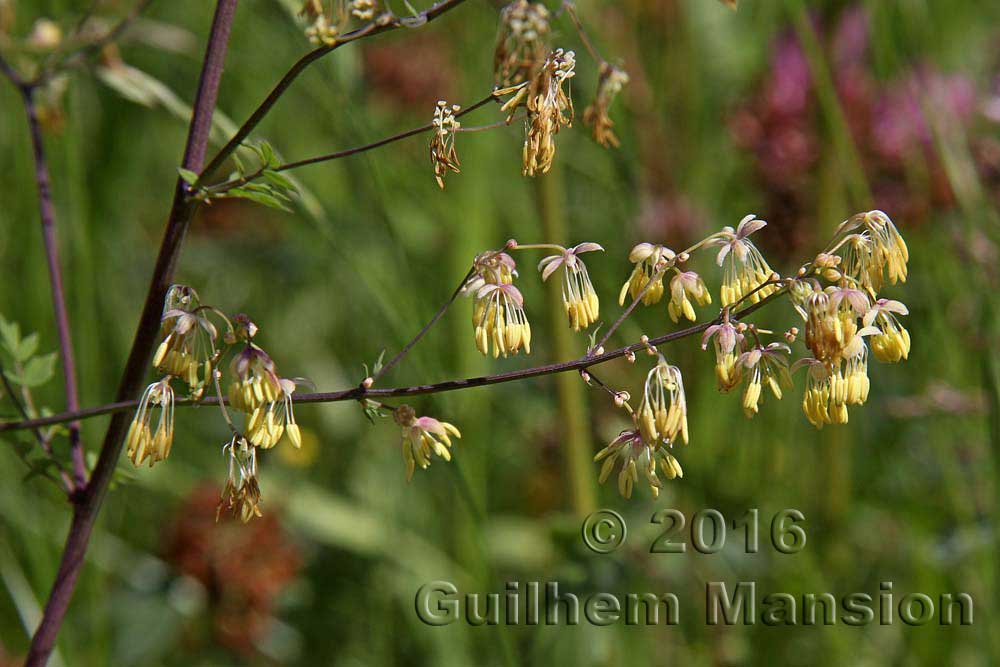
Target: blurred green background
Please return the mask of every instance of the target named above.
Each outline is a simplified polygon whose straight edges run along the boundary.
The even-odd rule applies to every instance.
[[[790,270],[822,248],[836,224],[854,212],[880,206],[890,214],[910,245],[910,280],[884,292],[909,304],[913,349],[908,363],[871,366],[872,396],[846,426],[813,431],[800,411],[801,385],[747,422],[736,396],[716,393],[710,356],[692,338],[663,350],[685,372],[692,443],[677,454],[686,472],[653,501],[644,486],[627,502],[610,483],[598,488],[592,456],[627,424],[604,396],[570,375],[420,398],[413,405],[462,429],[451,465],[438,461],[408,484],[392,420],[370,425],[356,404],[302,405],[295,411],[307,442],[301,453],[273,450],[261,462],[265,518],[247,526],[213,520],[224,477],[226,427],[213,408],[178,410],[178,434],[168,463],[129,472],[108,497],[52,665],[314,665],[622,664],[627,660],[690,664],[997,664],[1000,660],[1000,562],[996,558],[1000,431],[995,301],[1000,164],[1000,4],[969,1],[745,2],[735,14],[713,0],[580,1],[580,12],[604,57],[623,64],[633,80],[611,111],[623,146],[605,151],[579,122],[559,134],[555,170],[537,181],[521,177],[519,127],[458,136],[462,173],[450,175],[443,193],[434,184],[425,137],[297,172],[305,196],[293,215],[239,202],[221,202],[199,212],[176,276],[224,311],[250,313],[283,376],[307,376],[323,391],[353,386],[382,349],[399,350],[449,295],[474,254],[507,241],[600,242],[608,252],[587,257],[606,320],[614,319],[631,244],[646,240],[681,248],[752,211],[772,223],[755,238],[774,267]],[[52,88],[44,119],[84,406],[110,401],[126,357],[167,212],[211,11],[211,2],[156,2],[126,40]],[[489,93],[498,4],[474,0],[421,29],[402,30],[341,49],[306,72],[258,130],[288,160],[353,146],[428,122],[436,99],[467,105]],[[565,592],[675,592],[682,606],[677,627],[427,627],[413,613],[416,589],[435,578],[453,581],[462,592],[503,592],[505,581],[558,581]],[[878,593],[879,581],[893,581],[895,594],[969,592],[976,602],[973,625],[829,627],[706,626],[705,581],[758,581],[758,592]],[[0,660],[17,665],[51,584],[68,522],[68,506],[50,483],[35,479],[7,445],[0,452]],[[0,314],[41,335],[43,352],[56,348],[23,110],[13,87],[2,85],[0,100]],[[463,300],[381,385],[396,386],[490,373],[580,356],[588,339],[566,330],[554,285],[541,285],[532,266],[542,255],[517,255],[533,336],[532,354],[494,362],[477,353]],[[240,5],[219,99],[221,115],[240,123],[291,63],[309,48],[290,4],[261,0]],[[651,554],[654,511],[673,507],[688,515],[712,507],[731,520],[759,507],[762,550],[746,555],[734,530],[720,554]],[[5,54],[38,59],[15,47],[41,16],[70,30],[89,2],[5,0],[0,6]],[[624,547],[609,556],[589,552],[580,539],[580,520],[598,506],[620,510],[632,529]],[[579,53],[573,93],[579,114],[593,97],[598,74],[565,16],[555,21],[553,43]],[[767,540],[770,518],[783,507],[804,512],[808,544],[795,556],[776,553]],[[640,310],[615,336],[619,344],[674,330],[664,304]],[[613,362],[600,370],[603,381],[639,392],[647,361]],[[777,330],[797,323],[784,302],[757,313],[754,320]],[[59,377],[34,392],[38,405],[63,410]],[[107,419],[83,424],[88,451],[97,450]],[[493,123],[499,112],[487,107],[462,120],[466,126]],[[97,7],[109,23],[131,5],[106,1]],[[719,277],[709,257],[694,262],[716,291]]]

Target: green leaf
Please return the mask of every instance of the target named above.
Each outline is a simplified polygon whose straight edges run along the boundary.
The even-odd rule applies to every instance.
[[[238,176],[241,177],[246,173],[245,165],[236,152],[233,152],[231,157],[237,169]],[[229,180],[235,180],[231,175]]]
[[[29,466],[29,471],[22,477],[22,482],[26,482],[36,477],[45,477],[51,479],[55,479],[54,472],[58,470],[58,465],[53,459],[38,457],[40,458],[32,458],[26,461]]]
[[[15,356],[20,344],[20,328],[17,322],[9,322],[0,315],[0,337],[4,346],[11,356]]]
[[[275,186],[285,191],[296,192],[296,187],[290,179],[282,174],[272,169],[265,169],[262,176],[269,181]]]
[[[32,333],[22,339],[16,349],[11,352],[16,362],[21,363],[25,362],[33,356],[37,350],[39,342],[39,337],[37,333]]]
[[[197,181],[199,177],[197,173],[193,171],[186,169],[182,168],[178,168],[178,172],[181,178],[189,185],[194,186]]]
[[[381,409],[380,406],[370,401],[364,401],[364,413],[366,417],[372,425],[376,425],[376,419],[383,418],[386,416]]]
[[[290,208],[278,197],[271,193],[254,189],[250,189],[245,186],[240,188],[235,188],[226,193],[227,197],[243,198],[270,207],[288,212],[292,212]]]
[[[592,350],[596,347],[597,337],[598,333],[603,325],[603,322],[598,324],[598,325],[589,335],[590,344],[588,350]]]
[[[374,364],[373,369],[373,375],[377,375],[383,367],[383,362],[386,350],[382,349],[377,359]]]
[[[272,147],[267,141],[262,141],[258,144],[257,148],[262,162],[265,167],[276,167],[280,164]]]
[[[31,388],[39,386],[50,380],[53,376],[57,357],[56,353],[50,353],[50,354],[34,357],[27,361],[23,370],[16,379],[11,377],[13,381],[22,386]]]

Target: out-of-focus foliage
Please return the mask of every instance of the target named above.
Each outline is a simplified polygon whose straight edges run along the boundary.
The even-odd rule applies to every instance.
[[[521,175],[521,136],[517,127],[461,135],[462,170],[438,190],[423,136],[355,157],[296,171],[293,214],[232,198],[202,208],[187,241],[176,277],[228,312],[248,312],[261,328],[258,338],[289,376],[308,376],[321,390],[356,386],[384,347],[392,354],[428,320],[482,249],[545,237],[537,200],[558,201],[567,245],[589,240],[605,246],[587,265],[609,319],[633,243],[647,241],[681,247],[753,211],[772,224],[754,237],[774,267],[786,269],[816,252],[837,223],[856,212],[880,206],[891,215],[911,246],[910,280],[891,294],[909,304],[913,348],[907,364],[872,367],[872,397],[847,426],[814,431],[800,413],[799,388],[746,422],[737,397],[715,392],[711,357],[691,339],[663,351],[684,372],[692,442],[682,452],[685,478],[671,481],[655,502],[638,490],[630,502],[586,479],[598,505],[621,510],[632,529],[624,549],[602,557],[583,548],[565,445],[573,428],[595,454],[626,425],[602,392],[588,391],[581,409],[567,411],[554,377],[413,400],[420,414],[438,414],[462,428],[451,465],[435,465],[408,485],[392,421],[369,422],[356,403],[297,407],[304,446],[268,455],[261,523],[213,524],[209,488],[222,490],[227,430],[214,409],[179,409],[172,458],[110,493],[54,659],[70,665],[373,664],[896,664],[994,664],[1000,661],[1000,621],[990,608],[1000,595],[996,554],[1000,493],[996,295],[1000,189],[1000,6],[978,2],[741,2],[738,11],[704,0],[579,1],[578,5],[604,56],[620,60],[631,81],[610,111],[621,147],[606,151],[581,126],[563,130],[545,191]],[[170,201],[212,3],[182,0],[155,4],[127,39],[95,66],[54,81],[44,116],[84,406],[110,401],[127,353]],[[341,48],[305,73],[256,134],[288,160],[359,145],[428,122],[439,98],[468,105],[491,90],[496,13],[490,3],[469,2],[433,23]],[[462,591],[502,592],[507,580],[559,581],[563,591],[676,592],[683,612],[679,627],[427,627],[414,614],[414,593],[434,578],[454,581]],[[705,625],[705,581],[756,580],[759,596],[774,591],[878,594],[880,581],[893,581],[895,594],[969,591],[977,605],[972,626],[765,627]],[[68,520],[67,506],[51,484],[27,472],[7,437],[0,452],[0,662],[22,655],[55,572]],[[56,349],[27,138],[16,91],[4,84],[0,92],[0,310],[24,331],[39,331],[38,350]],[[587,336],[556,337],[565,315],[547,317],[545,284],[523,280],[524,296],[535,329],[531,356],[485,361],[474,348],[466,302],[458,304],[381,386],[443,380],[579,356]],[[217,136],[224,139],[309,45],[289,3],[259,1],[240,5],[221,89]],[[732,520],[755,506],[763,517],[794,507],[807,517],[808,544],[799,554],[744,554],[734,538],[720,554],[650,554],[654,510],[715,508]],[[39,17],[55,18],[67,32],[88,1],[0,2],[0,26],[27,35]],[[572,90],[578,110],[592,101],[598,74],[568,22],[560,22],[552,40],[581,59]],[[641,310],[620,331],[621,342],[674,330],[665,306]],[[602,380],[638,391],[644,371],[621,361],[602,369]],[[61,410],[59,381],[31,388],[39,404]],[[107,419],[84,422],[84,443],[96,452]],[[490,106],[462,119],[465,126],[495,122],[499,112]],[[782,306],[767,323],[796,325],[794,313]],[[129,3],[99,3],[109,24]],[[719,276],[698,260],[716,295]]]

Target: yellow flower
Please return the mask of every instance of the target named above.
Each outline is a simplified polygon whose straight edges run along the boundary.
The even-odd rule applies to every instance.
[[[604,484],[617,464],[621,466],[618,476],[618,488],[620,495],[626,498],[631,498],[634,485],[638,480],[640,471],[650,486],[653,497],[657,497],[662,484],[657,474],[658,467],[667,479],[682,477],[683,471],[677,459],[668,452],[665,447],[646,442],[638,428],[623,431],[608,445],[595,456],[595,463],[604,460],[599,477],[600,484]]]
[[[723,268],[723,280],[721,288],[721,302],[724,307],[730,306],[745,298],[751,303],[757,303],[779,289],[777,284],[760,287],[772,278],[774,273],[749,237],[752,233],[766,226],[766,222],[758,219],[752,214],[744,217],[735,230],[728,226],[712,240],[712,245],[722,246],[717,256],[717,264]]]
[[[402,436],[401,442],[403,455],[407,468],[407,479],[411,480],[416,466],[425,469],[431,464],[431,454],[435,454],[447,461],[451,460],[450,448],[452,444],[450,436],[461,438],[459,430],[451,424],[429,417],[417,417],[411,407],[404,405],[394,411],[394,418],[401,428]]]
[[[284,434],[295,448],[301,448],[301,433],[295,420],[294,415],[291,396],[295,389],[295,382],[282,378],[279,382],[281,389],[281,395],[279,399],[257,407],[246,419],[245,432],[252,445],[266,449],[273,447],[279,442]]]
[[[511,284],[517,275],[516,263],[508,253],[500,251],[486,251],[476,256],[473,262],[472,274],[463,287],[463,293],[467,295],[474,294],[485,284]]]
[[[531,330],[523,306],[523,298],[519,290],[512,284],[487,284],[482,285],[476,293],[473,311],[473,321],[476,345],[481,353],[488,354],[492,343],[493,357],[515,354],[523,347],[526,353],[530,353]]]
[[[573,106],[571,97],[563,89],[563,84],[575,75],[575,52],[556,49],[548,57],[528,88],[522,90],[502,107],[511,114],[523,100],[527,110],[527,116],[525,121],[526,133],[523,149],[523,172],[526,177],[548,172],[553,162],[556,148],[554,138],[563,126],[571,125],[573,117]]]
[[[281,385],[272,360],[262,349],[249,341],[245,348],[232,359],[231,370],[234,379],[229,388],[228,395],[230,404],[234,409],[251,414],[261,406],[274,401],[280,396]]]
[[[349,7],[351,13],[354,17],[365,21],[369,21],[373,19],[375,14],[376,4],[375,0],[351,0]]]
[[[540,261],[538,268],[541,272],[542,280],[546,280],[560,267],[564,268],[563,276],[562,297],[565,310],[571,327],[576,331],[582,331],[598,320],[599,312],[599,300],[585,265],[578,255],[584,252],[589,252],[603,249],[599,244],[589,242],[580,244],[569,249],[564,249],[562,253],[546,257]]]
[[[126,454],[135,465],[141,465],[148,457],[151,468],[155,463],[167,459],[171,449],[174,431],[174,393],[169,382],[169,377],[148,386],[140,399],[138,409],[125,438]],[[158,409],[159,415],[155,431],[150,427],[153,409]]]
[[[672,444],[680,434],[684,444],[688,444],[688,429],[686,400],[681,373],[677,367],[669,365],[661,355],[657,363],[646,376],[644,395],[637,412],[637,422],[644,441],[654,444],[664,442]]]
[[[737,345],[743,342],[743,335],[726,319],[723,323],[710,326],[706,330],[702,339],[702,350],[707,349],[709,340],[712,340],[716,357],[715,372],[720,392],[727,393],[740,384],[742,377],[742,366],[738,363]]]
[[[866,327],[876,325],[880,332],[871,336],[871,348],[877,360],[886,363],[895,363],[901,360],[907,359],[910,349],[910,336],[908,332],[899,322],[896,315],[908,315],[908,310],[905,305],[898,301],[879,298],[869,311],[864,315],[863,323]]]
[[[207,307],[199,306],[195,302],[190,310],[178,307],[165,309],[161,322],[165,337],[155,352],[152,363],[158,371],[178,378],[187,383],[192,394],[198,398],[211,378],[212,366],[217,354],[215,343],[218,336],[216,328],[206,315],[214,310]]]
[[[867,373],[868,350],[863,340],[862,336],[871,334],[869,330],[863,329],[854,338],[846,350],[844,358],[834,363],[826,363],[813,358],[802,359],[795,363],[794,368],[804,365],[808,366],[807,382],[802,404],[803,410],[810,422],[820,430],[826,424],[843,424],[848,422],[848,405],[860,405],[866,402],[869,393],[870,383]]]
[[[890,218],[882,211],[875,210],[853,216],[841,224],[837,229],[838,234],[852,232],[843,239],[843,273],[856,281],[860,286],[871,294],[879,292],[887,278],[890,284],[905,282],[907,275],[908,249],[905,242]]]
[[[744,412],[748,419],[757,414],[762,397],[762,389],[766,386],[778,401],[783,396],[782,385],[788,386],[792,383],[789,376],[787,359],[784,355],[790,354],[790,349],[787,344],[775,342],[764,347],[758,346],[740,355],[737,362],[739,367],[747,369],[748,375],[742,401]]]
[[[670,280],[670,300],[668,304],[668,313],[674,323],[678,323],[681,315],[692,322],[696,320],[696,316],[691,299],[699,305],[706,305],[711,303],[711,296],[702,279],[697,273],[689,271],[679,272]]]
[[[663,275],[665,268],[671,264],[675,258],[675,253],[670,249],[664,246],[647,243],[640,243],[632,248],[629,255],[629,259],[635,266],[629,278],[622,286],[619,296],[619,305],[624,305],[628,294],[634,301],[646,286],[651,282],[642,299],[642,303],[648,306],[659,302],[664,292]]]
[[[831,403],[831,372],[822,362],[809,358],[796,362],[796,367],[802,363],[808,363],[807,382],[803,397],[802,408],[809,422],[817,428],[821,430],[826,423],[847,423],[847,412],[846,405]]]
[[[868,312],[870,303],[866,294],[862,290],[840,287],[829,287],[824,291],[815,290],[806,300],[805,307],[807,316],[805,330],[806,343],[817,360],[836,366],[845,355],[845,350],[854,340],[858,330],[858,319]]]

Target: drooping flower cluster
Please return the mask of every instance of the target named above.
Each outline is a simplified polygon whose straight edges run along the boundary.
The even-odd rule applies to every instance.
[[[826,424],[839,424],[848,422],[848,405],[862,405],[867,401],[870,385],[868,374],[869,338],[874,354],[880,362],[894,363],[907,358],[910,350],[910,336],[896,316],[908,314],[905,305],[897,301],[878,298],[878,291],[885,285],[906,281],[908,250],[898,231],[886,214],[880,211],[871,211],[851,217],[837,228],[837,241],[828,252],[822,253],[810,267],[804,267],[791,292],[794,303],[805,321],[806,344],[814,355],[795,363],[808,369],[803,409],[810,422],[818,428]],[[807,278],[810,273],[825,279],[835,278],[835,284],[824,287],[816,278]]]
[[[364,21],[370,21],[374,19],[377,6],[376,0],[332,0],[329,4],[329,8],[324,7],[324,0],[307,0],[298,14],[306,20],[308,27],[304,30],[311,43],[318,46],[330,46],[336,43],[337,38],[346,31],[347,25],[351,17]]]
[[[568,81],[576,75],[576,56],[574,51],[550,47],[548,38],[551,31],[549,11],[541,1],[513,0],[501,10],[494,56],[494,88],[491,97],[498,100],[511,96],[500,109],[506,113],[506,125],[523,118],[525,135],[522,147],[522,173],[527,177],[550,171],[556,152],[555,137],[563,127],[571,126],[574,119],[574,106]],[[595,139],[605,147],[618,146],[619,141],[613,130],[614,124],[608,114],[610,106],[629,78],[623,70],[602,59],[592,47],[574,10],[566,4],[580,35],[600,67],[597,94],[585,111],[584,120],[592,129]],[[449,112],[439,106],[432,124],[431,156],[437,182],[442,187],[444,175],[449,171],[458,171],[458,160],[454,150],[454,132],[459,130],[458,123],[451,127],[457,107]],[[306,16],[317,15],[308,31],[315,43],[335,44],[337,29],[329,27],[336,22],[318,13],[319,0],[309,0],[303,12]],[[504,124],[498,123],[470,129],[490,129]]]
[[[568,249],[563,248],[561,253],[543,258],[538,267],[543,281],[547,280],[558,268],[563,268],[562,300],[571,328],[575,331],[582,331],[597,321],[599,314],[599,299],[594,288],[585,265],[578,254],[604,249],[596,243],[586,242]]]
[[[713,344],[716,359],[715,364],[715,373],[719,390],[723,393],[727,393],[740,384],[742,377],[742,367],[738,362],[738,346],[742,347],[744,336],[729,320],[729,316],[727,312],[722,323],[709,326],[703,335],[701,347],[706,350],[710,339]]]
[[[167,458],[173,443],[175,395],[170,382],[176,378],[187,384],[190,396],[195,399],[201,398],[222,352],[215,347],[218,333],[209,316],[215,315],[228,322],[223,314],[211,307],[202,305],[194,289],[182,285],[174,285],[169,289],[165,299],[160,328],[163,338],[154,355],[151,365],[165,376],[146,387],[140,399],[138,408],[128,430],[125,441],[126,453],[136,466],[148,460],[150,466]],[[158,411],[157,425],[152,429],[151,424],[154,409]]]
[[[259,506],[261,501],[261,493],[257,476],[257,459],[256,448],[244,438],[234,435],[225,448],[229,458],[227,479],[217,511],[217,519],[223,509],[230,511],[234,516],[245,523],[256,517],[262,516]]]
[[[894,363],[907,359],[910,349],[910,337],[908,332],[900,323],[896,316],[909,314],[907,307],[899,301],[884,299],[878,299],[871,307],[863,318],[863,325],[866,329],[874,325],[878,332],[871,335],[870,340],[871,349],[878,361],[885,363]]]
[[[244,521],[259,515],[260,492],[257,476],[256,448],[269,449],[285,438],[296,448],[301,446],[302,437],[294,416],[292,400],[296,382],[278,376],[273,359],[252,340],[257,333],[257,326],[243,314],[231,320],[218,310],[201,304],[195,291],[185,286],[174,286],[168,292],[161,321],[162,341],[153,359],[153,367],[167,375],[146,388],[125,439],[126,453],[136,466],[148,461],[152,465],[167,458],[173,444],[175,399],[171,381],[178,378],[188,385],[191,400],[200,400],[206,387],[212,387],[233,435],[225,449],[229,456],[229,476],[219,509],[227,508]],[[239,431],[231,419],[221,392],[223,373],[218,363],[229,347],[237,344],[242,345],[228,366],[231,377],[228,393],[228,407],[245,414],[243,428]],[[222,348],[216,346],[218,335],[209,315],[215,315],[224,321],[227,329]]]
[[[150,467],[168,457],[173,442],[175,399],[168,377],[147,387],[139,401],[139,407],[125,438],[126,454],[136,466],[140,465],[148,459]],[[151,424],[154,410],[158,412],[155,429],[151,428]]]
[[[642,293],[642,303],[647,306],[658,303],[664,293],[663,276],[666,268],[672,264],[676,256],[672,250],[664,246],[647,243],[640,243],[632,248],[629,255],[629,261],[635,265],[629,278],[623,285],[619,294],[619,305],[625,305],[626,294],[634,300]]]
[[[548,52],[547,39],[550,29],[549,21],[550,13],[543,3],[524,0],[514,0],[501,11],[497,40],[494,55],[494,73],[496,85],[501,88],[514,86],[532,78]]]
[[[752,214],[744,217],[735,230],[728,226],[711,241],[711,245],[720,247],[717,257],[717,264],[723,268],[723,283],[721,289],[721,302],[724,307],[733,305],[745,299],[751,303],[756,303],[780,289],[777,284],[767,284],[775,275],[760,252],[748,237],[768,224]]]
[[[296,448],[301,448],[301,433],[295,420],[292,402],[292,394],[295,390],[295,383],[291,380],[282,378],[279,382],[280,388],[280,396],[276,399],[261,405],[251,412],[246,423],[246,435],[252,445],[267,449],[272,448],[280,442],[283,436],[287,436],[289,442]]]
[[[417,417],[415,411],[407,404],[394,409],[393,415],[396,422],[400,427],[402,436],[401,443],[403,456],[407,469],[407,480],[411,479],[416,467],[425,469],[431,464],[431,455],[435,454],[446,461],[451,461],[451,454],[449,449],[452,445],[451,436],[460,438],[461,434],[457,428],[451,424],[427,416]]]
[[[679,462],[665,447],[652,445],[646,442],[637,427],[622,432],[594,457],[596,462],[604,460],[599,476],[599,482],[603,484],[617,465],[621,467],[618,476],[618,491],[624,498],[631,498],[634,485],[639,479],[640,470],[650,486],[654,498],[658,497],[659,491],[662,485],[657,473],[658,468],[668,480],[683,477],[683,471]]]
[[[744,412],[747,418],[752,418],[759,410],[759,404],[763,399],[762,389],[766,387],[778,401],[783,397],[783,389],[791,385],[788,356],[791,351],[787,343],[773,342],[765,346],[759,343],[749,350],[741,354],[737,361],[737,366],[746,372],[746,386],[744,390],[742,403]]]
[[[516,274],[516,265],[511,255],[501,251],[490,251],[478,255],[474,263],[474,272],[463,288],[465,293],[473,296],[474,301],[472,321],[477,349],[485,355],[489,354],[491,348],[494,357],[516,354],[523,348],[526,354],[530,354],[531,329],[524,310],[523,294],[513,285],[513,279]]]
[[[434,128],[430,148],[430,155],[434,170],[436,181],[440,188],[445,189],[444,177],[449,172],[460,173],[460,165],[455,146],[455,136],[461,125],[455,115],[462,108],[458,105],[449,105],[446,101],[442,100],[437,102],[432,123]]]
[[[907,279],[908,248],[895,226],[885,213],[876,210],[853,216],[839,226],[837,234],[845,234],[841,247],[843,272],[859,286],[870,294],[877,294],[883,287],[886,281],[892,286]]]
[[[692,271],[682,272],[678,270],[670,282],[670,300],[668,304],[668,313],[673,323],[678,323],[681,315],[692,322],[696,320],[696,315],[691,301],[702,306],[711,304],[712,298],[701,276]]]
[[[250,414],[263,405],[275,401],[281,392],[280,379],[275,370],[275,364],[267,353],[248,339],[245,347],[233,358],[230,368],[233,379],[229,387],[228,394],[230,404],[234,409]]]
[[[595,456],[595,463],[604,460],[598,481],[603,484],[618,463],[619,467],[618,490],[623,497],[630,498],[640,472],[649,484],[655,499],[662,485],[657,473],[658,468],[668,480],[684,476],[678,461],[669,451],[677,441],[688,443],[687,404],[680,370],[667,362],[660,354],[657,362],[647,375],[642,400],[638,410],[632,413],[633,428],[623,432]]]
[[[514,96],[501,108],[509,113],[508,120],[512,119],[515,112],[522,104],[526,108],[525,129],[526,134],[523,148],[522,163],[524,175],[529,176],[548,172],[552,165],[556,148],[554,138],[561,128],[572,124],[574,113],[571,95],[563,87],[575,74],[575,52],[556,48],[546,59],[542,66],[528,84],[520,86]],[[515,91],[510,88],[495,94]]]
[[[670,279],[669,290],[668,313],[672,321],[677,323],[682,316],[692,321],[696,320],[694,305],[706,305],[712,303],[711,295],[700,275],[693,271],[682,271],[675,265],[687,261],[689,253],[676,254],[673,250],[664,246],[647,243],[640,243],[632,248],[628,259],[635,265],[629,278],[623,285],[619,294],[619,305],[625,305],[627,295],[634,301],[641,297],[642,304],[649,306],[658,303],[664,294],[663,280],[668,270],[673,270],[675,275]]]
[[[585,125],[592,128],[593,136],[596,141],[606,148],[612,147],[619,148],[620,142],[613,130],[614,124],[608,114],[609,109],[615,98],[629,81],[628,75],[622,70],[606,62],[600,65],[597,93],[593,102],[585,109],[583,118]]]
[[[644,387],[643,398],[638,409],[637,418],[641,433],[647,442],[673,444],[679,434],[685,445],[688,441],[688,431],[686,399],[680,370],[675,366],[669,365],[661,355],[653,369],[648,373]]]
[[[716,321],[705,328],[701,348],[713,347],[718,390],[725,393],[742,386],[742,408],[748,419],[756,416],[767,393],[779,401],[791,385],[791,370],[803,366],[809,367],[802,407],[809,421],[820,429],[824,424],[848,422],[847,406],[864,404],[869,394],[868,362],[869,348],[878,360],[893,363],[908,357],[911,337],[897,319],[908,312],[901,302],[878,297],[877,288],[906,280],[907,246],[888,216],[878,210],[854,216],[839,227],[830,246],[801,268],[795,278],[783,278],[773,272],[748,237],[767,224],[749,215],[735,229],[728,227],[680,253],[647,242],[633,247],[629,259],[635,265],[619,296],[623,306],[627,296],[651,306],[663,296],[663,275],[672,270],[668,314],[676,323],[682,317],[695,320],[693,303],[711,303],[707,288],[699,275],[677,268],[699,249],[718,247],[717,263],[723,267],[721,293],[724,306]],[[680,471],[679,464],[660,447],[687,440],[686,406],[680,372],[658,356],[658,364],[648,373],[640,406],[634,413],[628,405],[628,393],[612,391],[616,404],[632,412],[634,428],[624,431],[595,457],[604,461],[601,478],[602,483],[619,463],[619,491],[627,497],[642,471],[657,495],[659,488],[655,460],[669,478]],[[805,343],[813,355],[790,365],[791,346],[800,333],[796,326],[783,333],[783,341],[765,342],[764,337],[775,333],[741,321],[752,305],[779,293],[787,297],[805,321]],[[645,336],[641,341],[650,353],[656,352]],[[636,360],[632,347],[624,355],[631,361]]]
[[[222,315],[213,309],[201,305],[197,293],[191,288],[184,286],[174,286],[168,293],[161,321],[161,333],[164,337],[153,357],[153,365],[158,371],[180,379],[187,384],[193,397],[200,397],[210,379],[213,367],[218,358],[216,343],[219,331],[208,317],[213,314]]]

